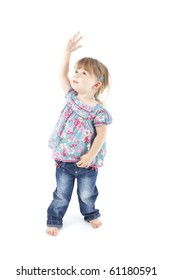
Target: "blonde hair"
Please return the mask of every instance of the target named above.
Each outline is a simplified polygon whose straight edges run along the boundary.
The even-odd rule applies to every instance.
[[[101,83],[101,85],[98,90],[95,94],[95,99],[100,102],[101,102],[99,99],[100,95],[104,92],[107,87],[109,91],[110,83],[110,76],[109,72],[107,68],[103,63],[96,59],[89,57],[85,57],[77,61],[75,67],[80,68],[78,69],[83,68],[88,72],[95,75],[97,78]]]

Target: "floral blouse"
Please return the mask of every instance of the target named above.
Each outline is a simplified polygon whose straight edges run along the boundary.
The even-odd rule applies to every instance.
[[[78,100],[77,95],[73,88],[70,88],[66,95],[67,102],[62,111],[59,119],[54,129],[49,141],[49,146],[53,151],[53,158],[60,161],[67,162],[75,162],[79,161],[80,157],[85,154],[89,151],[96,135],[96,131],[95,127],[100,126],[104,124],[108,125],[112,122],[112,118],[109,112],[105,109],[101,103],[99,103],[94,106],[90,106]],[[98,167],[102,166],[103,164],[104,157],[106,153],[106,143],[104,143],[96,157],[92,160],[91,166]]]

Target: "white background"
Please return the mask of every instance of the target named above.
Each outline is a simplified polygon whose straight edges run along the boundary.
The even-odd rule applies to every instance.
[[[38,267],[47,268],[69,268],[72,264],[77,268],[97,268],[108,271],[100,276],[87,276],[87,279],[134,279],[135,276],[111,276],[107,273],[111,267],[138,266],[156,266],[158,276],[136,276],[136,279],[172,280],[172,217],[173,209],[172,205],[173,137],[173,105],[172,100],[173,88],[172,84],[173,72],[173,48],[172,29],[173,23],[171,1],[134,1],[100,1],[80,1],[76,0],[50,1],[40,0],[20,1],[4,1],[0,5],[0,100],[1,141],[0,150],[1,168],[0,196],[1,230],[1,273],[3,279],[38,279],[39,276],[16,276],[16,269],[22,266],[26,268]],[[78,31],[83,35],[82,48],[73,54],[71,66],[73,67],[75,61],[84,56],[93,56],[105,63],[111,72],[112,80],[112,87],[107,99],[107,107],[114,119],[113,124],[109,126],[107,141],[107,154],[104,167],[99,170],[98,188],[100,193],[97,203],[102,215],[103,228],[95,230],[85,223],[79,212],[75,189],[71,203],[64,220],[64,227],[59,236],[55,238],[45,235],[46,211],[52,199],[52,193],[55,187],[55,167],[51,155],[51,151],[47,146],[50,135],[65,101],[57,77],[59,61],[66,41]],[[60,276],[41,276],[41,279],[61,279]],[[66,279],[85,279],[80,276],[66,276]]]

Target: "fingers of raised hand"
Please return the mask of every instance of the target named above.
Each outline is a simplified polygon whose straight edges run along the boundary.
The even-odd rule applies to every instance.
[[[78,44],[78,43],[82,38],[82,36],[79,36],[80,32],[77,32],[73,37],[71,41],[72,42],[76,45]]]

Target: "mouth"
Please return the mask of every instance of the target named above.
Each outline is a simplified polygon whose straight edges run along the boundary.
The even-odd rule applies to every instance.
[[[75,80],[73,80],[73,83],[77,84],[79,83]]]

